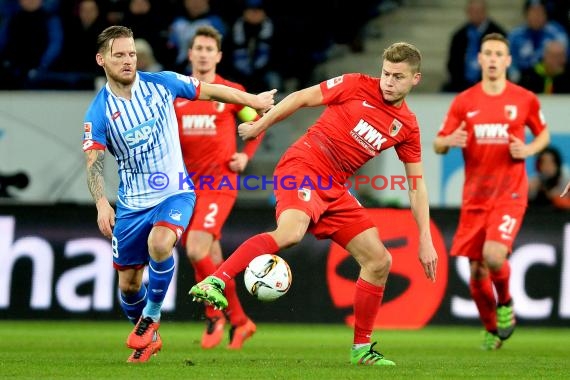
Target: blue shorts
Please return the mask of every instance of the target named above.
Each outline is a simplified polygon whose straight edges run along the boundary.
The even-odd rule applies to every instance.
[[[195,193],[184,193],[171,196],[152,208],[139,211],[133,211],[117,205],[116,222],[113,231],[112,245],[113,257],[113,264],[116,269],[123,269],[131,267],[142,267],[149,263],[148,237],[152,228],[156,225],[162,225],[173,230],[179,239],[187,227],[192,216],[196,199]]]

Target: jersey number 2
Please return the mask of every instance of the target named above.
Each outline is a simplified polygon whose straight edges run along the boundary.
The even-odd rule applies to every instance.
[[[205,217],[203,226],[206,228],[210,228],[215,226],[216,224],[216,219],[215,219],[218,212],[218,207],[217,203],[213,203],[209,204],[209,212]]]

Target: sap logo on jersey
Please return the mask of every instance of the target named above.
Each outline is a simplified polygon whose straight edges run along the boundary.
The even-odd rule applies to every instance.
[[[147,143],[151,140],[152,136],[152,132],[155,130],[156,118],[153,118],[142,124],[138,126],[123,133],[123,135],[130,149],[138,147]]]
[[[509,124],[493,123],[488,124],[474,124],[474,134],[478,142],[484,144],[504,144],[508,143],[509,139],[509,134],[508,130]]]
[[[383,143],[388,140],[373,126],[364,120],[361,119],[351,132],[353,138],[357,139],[360,144],[366,148],[379,152]]]

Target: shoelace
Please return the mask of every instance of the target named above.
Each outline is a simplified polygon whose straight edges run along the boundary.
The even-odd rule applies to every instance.
[[[135,350],[133,357],[135,359],[140,359],[144,352],[149,349],[148,345],[147,347],[140,349]],[[158,338],[156,331],[155,333],[152,340],[154,342],[156,342]]]
[[[138,325],[137,327],[136,334],[136,335],[141,336],[145,333],[150,325],[151,324],[153,323],[152,319],[148,317],[147,317],[143,319],[142,319]]]
[[[383,359],[384,359],[384,355],[378,352],[373,349],[377,342],[375,342],[370,345],[368,352],[367,350],[360,358],[359,361],[360,364],[364,364],[368,365],[371,363],[375,363]]]
[[[208,282],[200,284],[200,289],[206,291],[214,289],[218,291],[222,292],[221,286],[218,283],[214,282]]]
[[[379,360],[384,358],[384,355],[374,350],[373,348],[377,343],[378,342],[373,342],[370,347],[368,352],[373,356],[377,356]]]
[[[140,349],[136,350],[133,356],[133,358],[138,359],[142,356],[144,352],[147,348],[142,348],[144,349]]]

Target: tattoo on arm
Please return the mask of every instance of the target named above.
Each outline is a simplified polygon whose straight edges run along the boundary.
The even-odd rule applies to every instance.
[[[91,150],[86,152],[87,164],[87,182],[89,190],[95,202],[104,197],[105,191],[105,185],[103,176],[104,158],[104,151],[100,150]]]

